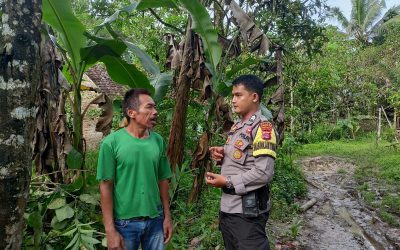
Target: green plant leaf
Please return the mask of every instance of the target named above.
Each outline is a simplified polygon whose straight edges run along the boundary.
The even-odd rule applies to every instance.
[[[168,73],[161,73],[151,78],[151,85],[155,88],[155,92],[154,97],[155,102],[160,102],[164,97],[167,91],[169,86],[171,85],[173,77],[172,78],[172,74]]]
[[[178,10],[178,7],[174,1],[170,0],[141,0],[138,5],[136,9],[139,11],[144,10],[150,8],[166,7],[167,8],[177,8]]]
[[[223,82],[221,81],[217,83],[217,87],[215,89],[216,93],[218,93],[220,95],[225,97],[231,94],[232,90],[232,83],[228,81],[229,82]]]
[[[266,117],[268,120],[272,120],[273,118],[272,112],[263,104],[261,104],[260,107],[262,115]]]
[[[107,239],[105,236],[102,240],[101,244],[102,246],[107,248]]]
[[[81,235],[82,241],[83,241],[91,245],[102,243],[100,241],[92,237],[90,237],[84,234]]]
[[[79,50],[84,46],[86,39],[84,35],[85,29],[83,25],[75,16],[72,11],[71,4],[69,0],[62,1],[58,0],[43,0],[43,20],[60,33],[61,40],[63,45],[68,54],[71,59],[71,64],[73,65],[75,72],[78,72],[78,68],[80,63],[80,55]]]
[[[27,224],[31,227],[35,229],[41,229],[43,225],[42,221],[42,217],[38,211],[35,211],[29,215],[27,222]]]
[[[79,176],[74,182],[67,185],[65,185],[65,189],[68,191],[73,192],[80,190],[83,186],[83,180],[82,176]]]
[[[135,56],[137,56],[141,63],[144,69],[151,74],[155,75],[160,73],[160,69],[159,68],[154,62],[148,54],[137,46],[132,43],[128,42],[125,42],[125,43],[129,50],[133,52]]]
[[[208,12],[204,6],[197,0],[179,0],[182,5],[188,10],[192,17],[193,23],[192,28],[201,36],[206,54],[208,59],[212,65],[213,73],[214,74],[218,73],[217,72],[216,68],[221,58],[222,53],[222,49],[218,41],[218,35],[212,23]]]
[[[96,205],[98,204],[98,202],[94,196],[87,194],[81,194],[79,197],[80,200],[86,203]]]
[[[79,244],[78,238],[79,240],[79,234],[77,233],[72,239],[67,246],[66,249],[70,248],[74,246],[75,243],[75,246],[77,242]]]
[[[110,16],[105,19],[101,24],[94,29],[96,31],[107,24],[114,22],[119,16],[120,14],[125,12],[126,13],[130,14],[132,12],[136,9],[138,4],[136,1],[132,0],[131,1],[132,4],[125,7],[119,10],[118,10]]]
[[[244,62],[238,65],[235,65],[231,70],[226,73],[226,79],[231,79],[235,74],[241,70],[246,68],[252,65],[256,64],[260,62],[260,60],[253,58],[247,58]]]
[[[95,232],[97,231],[93,229],[80,229],[80,232],[83,234],[89,235],[93,235],[94,231]]]
[[[133,88],[138,87],[148,89],[152,93],[154,93],[154,89],[151,85],[147,77],[132,64],[127,63],[120,58],[112,57],[107,55],[101,58],[101,61],[106,65],[107,71],[111,78],[116,82],[123,85],[127,85]]]
[[[84,61],[85,61],[87,65],[92,65],[99,61],[102,56],[108,55],[116,57],[120,57],[126,49],[127,47],[123,42],[116,40],[106,40],[102,42],[95,45],[83,48],[80,50],[80,54],[83,62]]]
[[[72,218],[73,217],[75,212],[74,211],[69,205],[66,205],[62,207],[56,210],[55,210],[58,221],[60,221],[60,222],[66,219]]]
[[[65,198],[58,198],[54,199],[50,204],[48,204],[47,208],[50,209],[57,209],[63,207],[66,203],[66,202]]]
[[[67,159],[67,164],[70,169],[80,169],[83,163],[83,155],[78,151],[74,148],[73,147],[69,153],[68,152]]]
[[[63,234],[60,235],[62,236],[71,236],[77,231],[77,227],[74,227],[74,228],[68,231],[63,233]]]
[[[51,221],[51,227],[57,230],[61,230],[65,228],[65,227],[69,225],[69,222],[66,220],[65,220],[61,222],[58,221],[57,216],[54,216]]]
[[[47,244],[46,243],[46,248],[44,249],[49,250],[54,250],[54,249],[51,245]]]

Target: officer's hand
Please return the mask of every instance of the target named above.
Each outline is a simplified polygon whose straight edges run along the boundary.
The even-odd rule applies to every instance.
[[[220,161],[224,158],[224,147],[218,146],[220,147],[211,147],[209,148],[211,155],[211,157],[213,160]]]
[[[107,238],[107,246],[109,250],[121,250],[125,249],[124,242],[124,241],[121,235],[115,230],[107,232],[106,236]]]
[[[171,217],[165,217],[163,222],[164,236],[164,244],[166,244],[170,241],[171,237],[172,237],[173,225]]]
[[[220,188],[226,186],[226,177],[222,175],[217,174],[209,172],[207,172],[206,175],[206,182],[207,184],[217,188]]]

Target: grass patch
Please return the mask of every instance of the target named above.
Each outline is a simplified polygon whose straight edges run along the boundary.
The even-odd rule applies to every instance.
[[[390,147],[390,143],[383,141],[377,147],[373,138],[363,138],[363,139],[351,141],[351,140],[344,141],[344,140],[337,141],[323,142],[305,145],[297,151],[299,157],[329,155],[347,158],[355,161],[359,167],[356,173],[357,178],[362,179],[365,177],[377,177],[380,179],[393,185],[400,185],[400,152]]]

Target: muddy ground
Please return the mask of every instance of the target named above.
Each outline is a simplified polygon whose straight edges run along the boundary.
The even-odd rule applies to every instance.
[[[356,166],[348,160],[332,157],[315,157],[304,159],[298,162],[303,168],[308,185],[308,193],[306,198],[299,203],[303,204],[312,199],[316,199],[316,204],[303,213],[300,219],[299,228],[299,234],[295,241],[280,244],[278,238],[277,249],[310,249],[321,250],[325,249],[340,250],[375,249],[400,249],[400,230],[390,226],[379,218],[374,209],[370,208],[364,204],[357,190],[358,184],[353,177]],[[285,230],[283,225],[271,225],[274,232]]]

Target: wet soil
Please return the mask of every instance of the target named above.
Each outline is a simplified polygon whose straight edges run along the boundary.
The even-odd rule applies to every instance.
[[[315,205],[301,215],[301,219],[299,234],[295,241],[283,244],[277,244],[277,249],[348,250],[357,250],[372,249],[383,250],[400,249],[400,230],[390,226],[379,218],[375,209],[368,207],[362,200],[357,188],[359,185],[355,180],[353,175],[356,167],[353,163],[347,160],[334,157],[325,156],[321,157],[306,158],[298,162],[303,168],[306,180],[308,184],[308,193],[306,198],[299,203],[303,204],[312,199],[317,199]],[[285,230],[289,230],[287,226]]]

